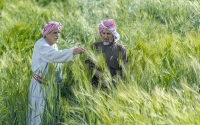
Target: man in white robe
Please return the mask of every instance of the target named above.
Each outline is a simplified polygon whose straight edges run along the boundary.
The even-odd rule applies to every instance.
[[[32,58],[32,64],[31,64],[34,74],[31,80],[30,86],[28,116],[28,124],[31,125],[37,125],[41,124],[41,120],[46,102],[45,101],[45,90],[41,88],[45,88],[44,82],[42,78],[43,78],[48,71],[48,63],[63,63],[68,62],[73,60],[74,56],[74,55],[83,53],[85,51],[84,48],[80,47],[68,49],[60,50],[58,50],[56,43],[60,37],[60,33],[62,29],[60,23],[56,22],[49,22],[44,25],[43,32],[43,37],[41,38],[35,43]]]

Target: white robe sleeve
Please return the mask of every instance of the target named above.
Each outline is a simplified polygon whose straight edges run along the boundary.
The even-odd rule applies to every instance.
[[[73,60],[73,49],[70,49],[58,50],[46,44],[41,44],[41,46],[40,44],[38,48],[40,51],[40,55],[42,60],[46,62],[53,63],[61,63],[71,61]]]

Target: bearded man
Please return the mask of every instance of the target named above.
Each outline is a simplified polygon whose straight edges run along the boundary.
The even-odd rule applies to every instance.
[[[98,29],[98,33],[102,39],[102,41],[93,43],[93,47],[96,52],[99,53],[103,54],[106,63],[111,76],[114,77],[118,74],[122,77],[122,67],[120,64],[120,60],[122,61],[124,65],[127,65],[128,59],[125,47],[117,42],[120,38],[120,36],[116,30],[117,29],[116,26],[115,21],[112,19],[106,19],[108,20],[104,20],[99,26]],[[89,68],[90,70],[94,72],[94,75],[92,79],[92,85],[96,87],[98,86],[100,77],[102,77],[102,73],[94,63],[91,59],[86,60],[86,62],[87,64],[88,62]],[[105,82],[104,87],[106,87],[107,86]]]

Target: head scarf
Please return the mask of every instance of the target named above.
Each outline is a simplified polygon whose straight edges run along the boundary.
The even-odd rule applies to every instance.
[[[120,39],[120,35],[117,33],[116,28],[117,30],[116,26],[115,21],[111,19],[106,19],[108,20],[104,20],[99,26],[98,29],[98,33],[102,38],[102,33],[103,29],[107,29],[111,32],[114,37],[114,41],[116,42]]]
[[[53,30],[57,28],[58,28],[60,32],[62,29],[61,24],[59,22],[55,22],[51,21],[51,22],[46,23],[43,28],[42,32],[44,39],[48,33],[49,34],[52,30]]]

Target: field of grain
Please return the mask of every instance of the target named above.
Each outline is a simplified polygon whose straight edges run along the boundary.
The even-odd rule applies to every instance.
[[[96,0],[0,0],[0,125],[25,125],[28,106],[28,100],[29,86],[32,74],[31,67],[31,58],[34,44],[41,36],[42,26],[48,21],[52,20],[61,22],[63,29],[61,33],[61,38],[58,45],[60,49],[82,46],[86,49],[86,53],[76,57],[74,61],[63,64],[63,82],[58,102],[58,94],[53,80],[49,80],[51,91],[48,97],[48,105],[43,118],[43,125],[55,124],[68,125],[155,125],[196,125],[200,124],[200,37],[200,2],[196,0]],[[105,90],[99,89],[93,92],[90,82],[91,77],[84,61],[88,55],[92,55],[101,68],[106,68],[101,57],[95,57],[95,53],[90,49],[90,45],[95,41],[101,40],[97,30],[99,24],[104,20],[109,18],[115,19],[117,26],[117,30],[121,38],[118,42],[122,44],[126,47],[129,58],[129,62],[128,69],[124,71],[125,76],[125,80],[116,80],[117,84],[117,88],[109,88]],[[108,83],[111,79],[107,77]],[[105,69],[105,76],[108,74]]]

